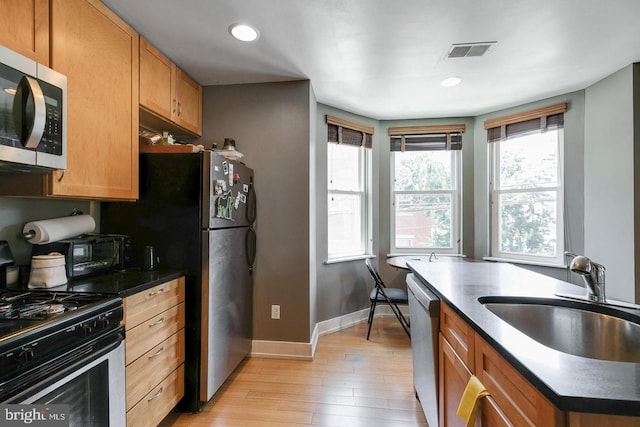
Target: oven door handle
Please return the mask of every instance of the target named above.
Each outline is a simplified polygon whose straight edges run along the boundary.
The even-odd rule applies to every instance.
[[[67,377],[76,375],[85,367],[93,361],[97,360],[115,350],[124,342],[124,332],[122,326],[115,331],[110,332],[97,339],[99,343],[86,344],[70,351],[14,378],[11,381],[15,386],[5,383],[0,396],[0,403],[32,403],[28,400],[50,386]]]

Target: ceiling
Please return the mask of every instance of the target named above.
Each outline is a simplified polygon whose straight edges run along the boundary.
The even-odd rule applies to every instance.
[[[473,116],[581,89],[640,59],[640,1],[634,0],[345,0],[102,0],[114,11],[203,86],[309,79],[318,102],[376,119],[395,119]],[[447,54],[452,44],[497,41],[484,56],[448,59]],[[260,38],[252,43],[238,41],[229,36],[228,27],[235,22],[249,23],[260,31]],[[451,88],[443,88],[439,82],[449,76],[462,77],[462,84]]]

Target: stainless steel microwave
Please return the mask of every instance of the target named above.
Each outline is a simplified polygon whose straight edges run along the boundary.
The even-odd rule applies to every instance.
[[[67,77],[47,67],[0,45],[0,174],[15,173],[46,173],[55,169],[66,169],[67,148],[66,143],[66,101]]]

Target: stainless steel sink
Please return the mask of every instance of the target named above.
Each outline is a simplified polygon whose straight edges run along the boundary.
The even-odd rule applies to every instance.
[[[488,296],[477,299],[486,308],[503,320],[526,335],[544,345],[561,352],[583,357],[611,361],[640,363],[640,318],[621,310],[601,305],[554,299],[499,296]]]

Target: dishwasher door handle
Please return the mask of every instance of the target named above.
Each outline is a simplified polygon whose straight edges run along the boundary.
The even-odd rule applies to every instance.
[[[430,317],[438,317],[440,310],[440,300],[437,296],[420,284],[417,281],[413,274],[408,274],[406,278],[407,287],[408,291],[412,293],[423,308],[429,313]]]

